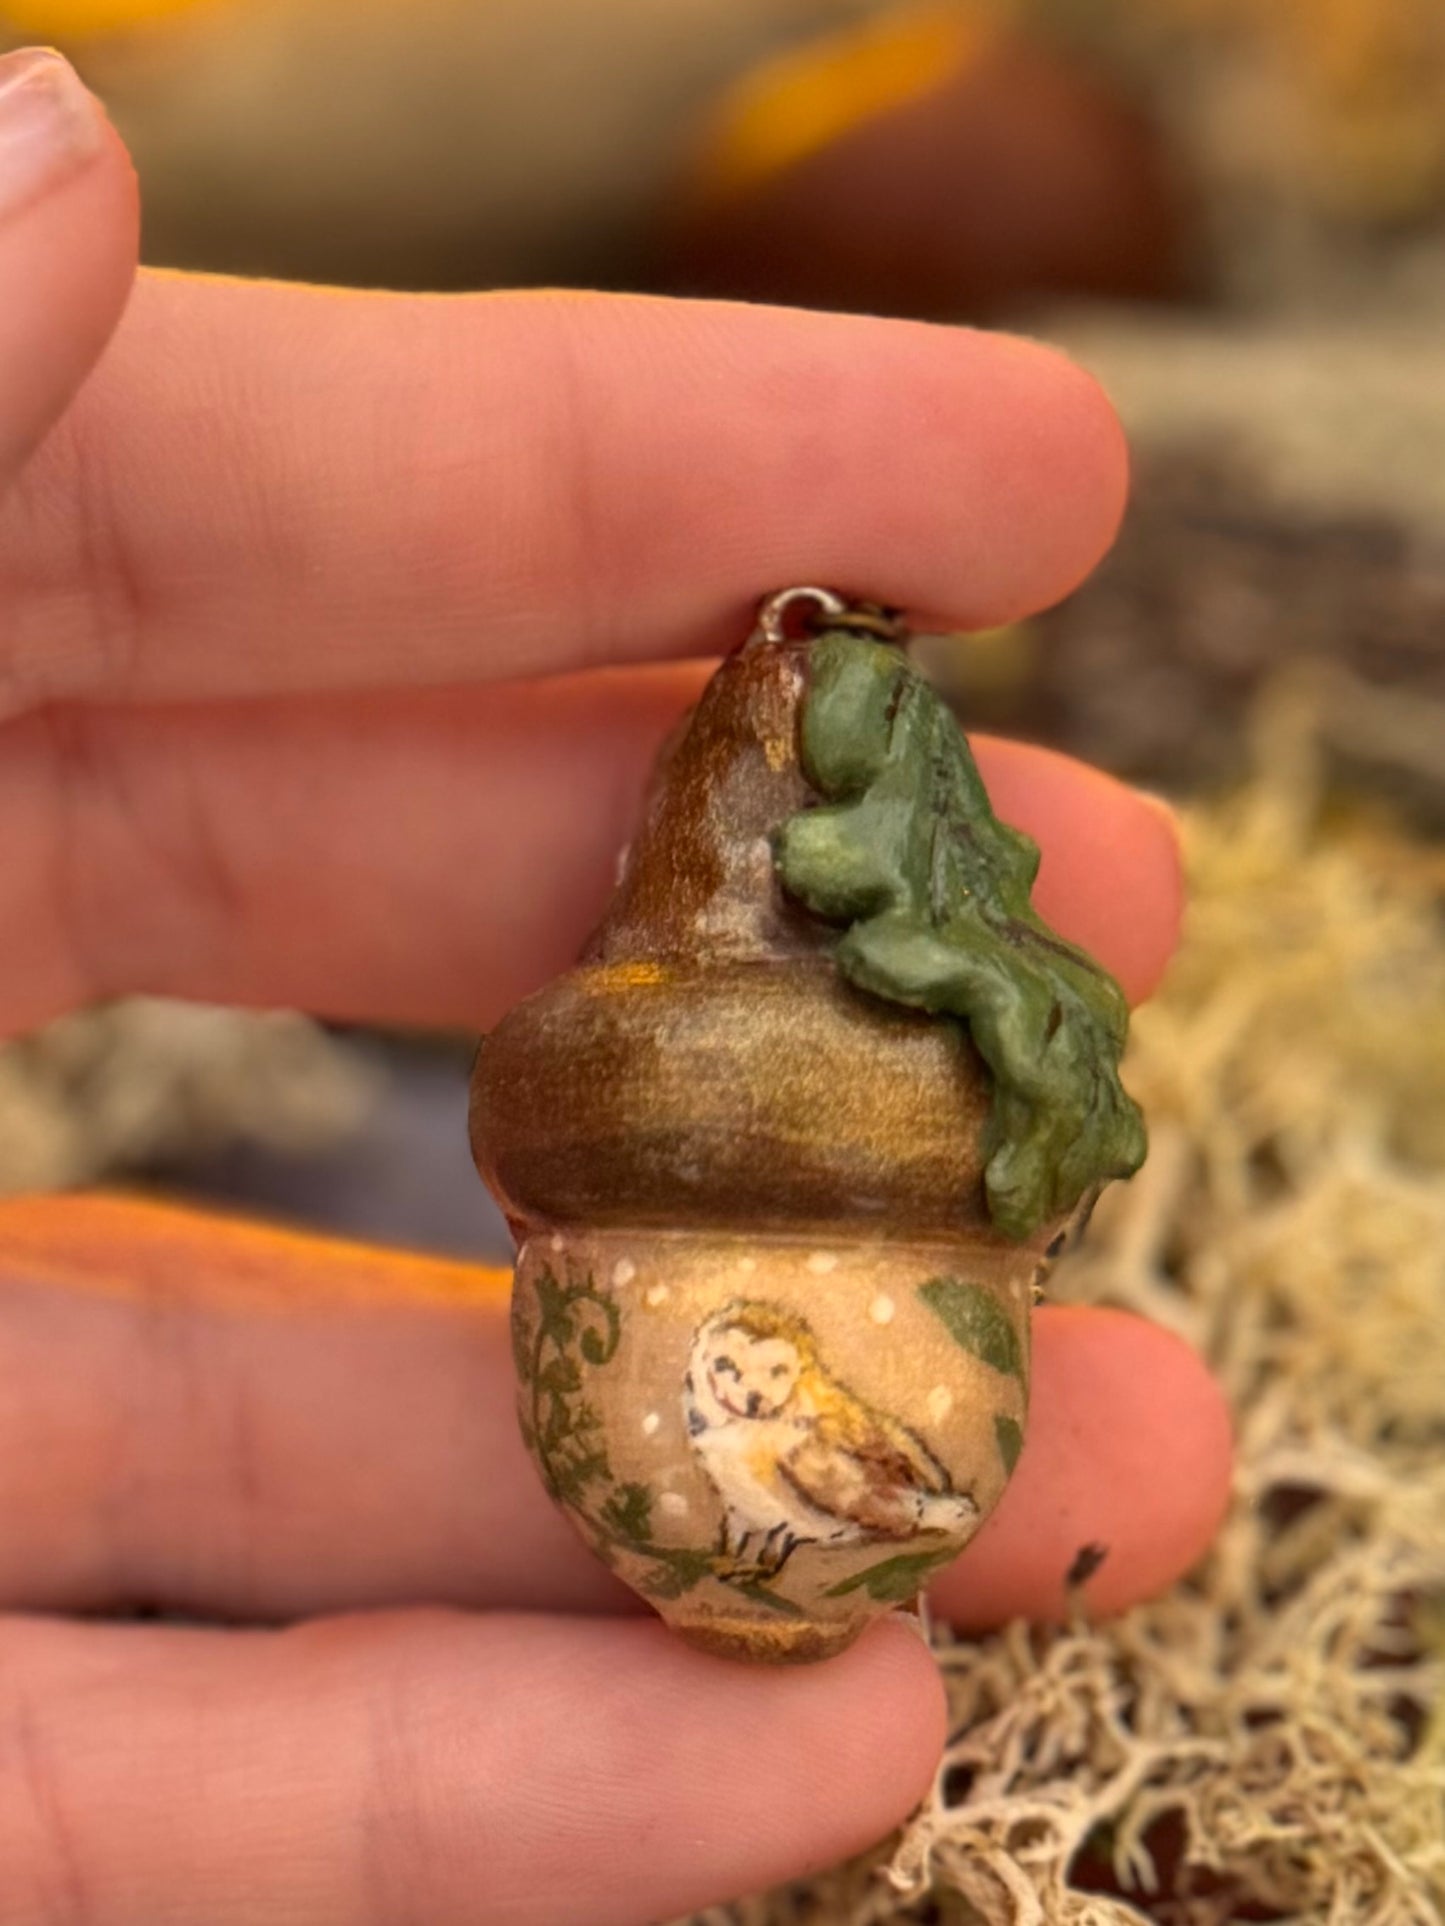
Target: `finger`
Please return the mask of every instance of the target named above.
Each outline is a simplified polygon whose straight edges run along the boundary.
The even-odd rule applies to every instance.
[[[1080,579],[1110,541],[1121,509],[1126,467],[1118,425],[1095,384],[1052,351],[1007,338],[877,319],[602,296],[411,297],[351,294],[171,277],[143,279],[102,374],[0,528],[0,606],[8,682],[35,700],[170,698],[469,681],[724,649],[740,639],[761,592],[815,578],[972,626],[1001,620],[1057,599]]]
[[[0,1601],[36,1609],[151,1603],[188,1613],[267,1618],[361,1606],[421,1602],[612,1611],[630,1602],[546,1500],[517,1434],[504,1274],[275,1233],[136,1203],[93,1198],[4,1204],[0,1216]],[[1115,1312],[1040,1311],[1030,1430],[1016,1493],[945,1582],[941,1596],[973,1622],[1058,1613],[1064,1572],[1085,1540],[1104,1540],[1110,1555],[1089,1596],[1113,1609],[1159,1589],[1201,1555],[1217,1523],[1230,1456],[1221,1400],[1198,1359],[1167,1334]]]
[[[94,363],[121,314],[134,275],[137,246],[137,198],[130,162],[96,102],[59,54],[24,49],[0,58],[0,396],[0,491],[13,482],[21,464],[54,422]],[[0,682],[8,669],[0,660]]]
[[[1044,1309],[1034,1316],[1034,1383],[1027,1440],[1005,1497],[961,1559],[940,1578],[930,1595],[940,1614],[963,1630],[981,1630],[1013,1617],[1060,1620],[1076,1602],[1096,1614],[1113,1613],[1162,1590],[1196,1563],[1213,1539],[1228,1503],[1232,1471],[1231,1420],[1221,1391],[1188,1344],[1147,1321],[1116,1310],[1081,1306]],[[1072,1600],[1066,1579],[1086,1551],[1103,1559]]]
[[[741,1666],[691,1652],[653,1623],[416,1614],[322,1621],[271,1635],[10,1622],[5,1626],[0,1728],[16,1737],[0,1751],[0,1848],[8,1920],[84,1917],[98,1926],[237,1926],[284,1920],[291,1926],[404,1926],[626,1926],[676,1915],[816,1869],[871,1845],[902,1819],[926,1789],[942,1746],[945,1710],[935,1665],[921,1641],[901,1624],[882,1626],[830,1664],[782,1670]]]
[[[7,825],[8,858],[0,883],[0,923],[9,933],[0,1024],[14,1032],[88,1000],[140,990],[235,1003],[302,1007],[334,1017],[486,1027],[508,1006],[569,965],[604,907],[656,747],[706,672],[676,667],[560,678],[544,684],[226,705],[50,710],[0,728],[0,817]],[[1128,789],[1060,755],[983,739],[976,752],[999,811],[1037,839],[1045,851],[1036,902],[1056,927],[1097,954],[1136,999],[1151,990],[1175,944],[1182,900],[1176,835],[1164,816]]]

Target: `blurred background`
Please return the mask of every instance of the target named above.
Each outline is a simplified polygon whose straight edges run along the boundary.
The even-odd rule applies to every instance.
[[[540,283],[708,294],[1023,327],[1067,344],[1104,379],[1132,432],[1139,474],[1133,514],[1114,561],[1067,605],[1017,630],[924,651],[968,723],[1042,738],[1175,795],[1220,789],[1246,772],[1251,702],[1291,661],[1301,664],[1334,777],[1438,829],[1445,807],[1445,394],[1445,8],[1436,0],[368,0],[0,0],[0,43],[59,42],[108,103],[140,167],[150,263],[388,287],[452,289]],[[344,1228],[446,1251],[503,1250],[506,1240],[468,1166],[460,1123],[467,1046],[454,1040],[335,1037],[292,1017],[252,1018],[142,1004],[112,1007],[0,1053],[0,1183],[16,1189],[121,1170]]]
[[[1065,605],[1009,630],[918,645],[965,724],[1050,742],[1169,796],[1180,806],[1193,903],[1184,947],[1160,997],[1136,1018],[1126,1077],[1150,1114],[1151,1161],[1103,1200],[1084,1250],[1054,1274],[1055,1295],[1141,1310],[1198,1347],[1229,1394],[1240,1440],[1237,1498],[1211,1559],[1167,1596],[1117,1624],[936,1644],[954,1699],[949,1770],[901,1844],[889,1887],[868,1858],[789,1892],[710,1914],[705,1926],[1006,1926],[1027,1917],[1198,1926],[1267,1920],[1425,1926],[1445,1915],[1440,1786],[1445,1782],[1445,162],[1445,4],[1440,0],[203,0],[199,0],[0,0],[0,45],[57,41],[107,101],[140,167],[150,263],[381,287],[460,289],[542,283],[749,298],[1019,328],[1068,346],[1114,395],[1135,448],[1135,499],[1115,555]],[[297,1013],[250,1014],[133,999],[0,1047],[0,1193],[112,1180],[442,1253],[504,1255],[507,1235],[469,1165],[463,1115],[472,1038],[338,1032]],[[1070,1835],[1081,1802],[1105,1817]]]

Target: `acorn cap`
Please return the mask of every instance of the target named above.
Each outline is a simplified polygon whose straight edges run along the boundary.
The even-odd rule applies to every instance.
[[[909,1011],[855,989],[837,974],[829,957],[839,932],[785,896],[774,871],[773,834],[815,798],[800,769],[799,726],[809,644],[756,640],[725,663],[662,756],[620,887],[579,966],[514,1008],[482,1043],[472,1084],[471,1141],[479,1170],[516,1225],[702,1227],[808,1232],[847,1225],[854,1234],[958,1235],[1019,1250],[993,1228],[984,1196],[982,1143],[994,1087],[963,1026]],[[1048,1223],[1025,1243],[1044,1248],[1058,1227]]]

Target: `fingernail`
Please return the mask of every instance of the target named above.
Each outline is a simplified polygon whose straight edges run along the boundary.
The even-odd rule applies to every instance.
[[[0,58],[0,219],[8,218],[41,199],[92,159],[102,144],[102,123],[97,105],[67,61],[57,53],[42,49],[24,49]]]

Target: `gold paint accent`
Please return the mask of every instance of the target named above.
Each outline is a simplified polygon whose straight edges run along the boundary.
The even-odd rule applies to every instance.
[[[630,990],[656,987],[666,982],[667,972],[663,963],[644,960],[630,960],[625,962],[601,966],[595,974],[598,991],[605,994],[621,993]]]
[[[660,969],[655,985],[617,996],[611,969],[583,968],[558,979],[504,1017],[479,1055],[472,1101],[473,1148],[483,1176],[515,1217],[541,1223],[688,1227],[786,1225],[836,1244],[840,1226],[906,1224],[914,1233],[965,1231],[986,1241],[995,1237],[982,1192],[982,1138],[992,1091],[962,1030],[866,997],[843,983],[825,957],[814,960],[691,964]],[[1040,1255],[1053,1227],[1027,1247]],[[859,1220],[859,1198],[871,1200],[870,1216]]]
[[[674,1618],[670,1622],[673,1630],[689,1645],[715,1656],[774,1664],[809,1664],[838,1655],[854,1643],[865,1627],[866,1620],[823,1625],[815,1621],[780,1620],[771,1622],[719,1614],[691,1619]]]
[[[795,758],[795,747],[790,736],[782,736],[771,732],[760,737],[765,760],[770,770],[777,774],[788,768]]]

